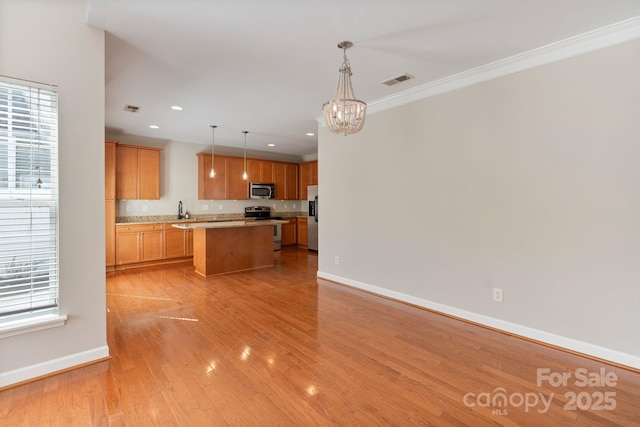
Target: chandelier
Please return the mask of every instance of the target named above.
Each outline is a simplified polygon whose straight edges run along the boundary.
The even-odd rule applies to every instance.
[[[338,83],[334,97],[331,101],[326,102],[322,107],[326,125],[331,132],[345,135],[357,133],[363,128],[366,114],[366,103],[355,98],[351,81],[352,74],[349,62],[346,55],[346,50],[354,45],[349,41],[343,41],[337,45],[344,53],[342,65],[339,70],[340,73]]]

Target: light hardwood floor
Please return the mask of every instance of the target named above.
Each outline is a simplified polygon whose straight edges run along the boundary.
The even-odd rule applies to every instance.
[[[276,267],[206,278],[196,275],[187,263],[120,271],[107,278],[108,340],[112,359],[0,392],[0,426],[172,426],[277,426],[335,425],[354,426],[480,426],[484,425],[569,426],[640,425],[640,373],[611,366],[328,282],[316,280],[317,256],[304,250],[286,248],[276,256]],[[547,369],[552,378],[569,372],[567,385],[537,384],[537,369]],[[582,373],[592,376],[608,375],[607,384],[581,386]],[[500,395],[508,398],[501,407]]]

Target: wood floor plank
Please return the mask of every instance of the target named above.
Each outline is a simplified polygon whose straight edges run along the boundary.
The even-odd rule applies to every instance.
[[[640,373],[571,354],[316,278],[317,255],[294,247],[275,253],[275,267],[211,277],[199,277],[188,262],[120,271],[107,277],[107,333],[111,359],[0,392],[0,425],[14,426],[137,426],[144,425],[181,426],[203,425],[210,426],[410,426],[425,425],[448,426],[640,426]],[[617,375],[617,385],[582,387],[573,382],[560,386],[536,383],[539,367],[557,374],[604,371]],[[615,409],[568,409],[572,394],[580,395],[583,403],[602,392],[614,393]],[[549,407],[521,405],[518,398],[548,397]],[[501,405],[494,404],[501,389],[513,400]]]

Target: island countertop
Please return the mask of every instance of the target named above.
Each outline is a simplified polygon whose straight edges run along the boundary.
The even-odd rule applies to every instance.
[[[286,223],[289,221],[279,220],[233,220],[231,221],[199,222],[200,223],[176,223],[172,224],[172,227],[182,229],[196,229],[219,228],[249,227],[264,226],[272,226]]]

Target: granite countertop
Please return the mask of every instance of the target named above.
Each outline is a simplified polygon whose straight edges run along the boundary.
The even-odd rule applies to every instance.
[[[279,224],[286,223],[286,221],[280,220],[246,220],[241,220],[221,221],[207,222],[185,223],[173,223],[172,227],[181,229],[224,228],[246,227],[265,226],[271,226]]]
[[[191,219],[177,219],[177,215],[157,215],[116,217],[116,225],[129,224],[145,224],[168,223],[185,223],[185,224],[197,222],[245,221],[244,214],[232,213],[226,213],[222,214],[203,214],[191,215]],[[302,212],[276,212],[271,215],[286,218],[297,217],[301,216]]]

